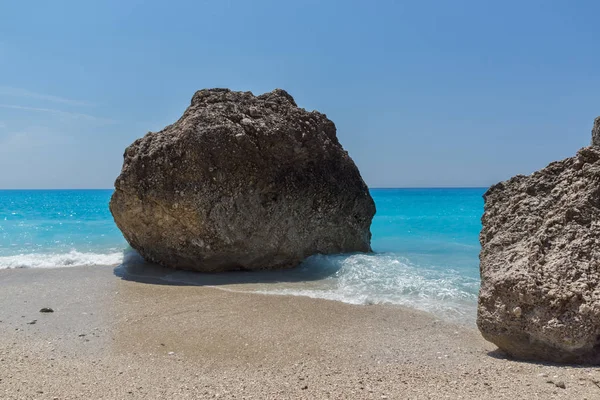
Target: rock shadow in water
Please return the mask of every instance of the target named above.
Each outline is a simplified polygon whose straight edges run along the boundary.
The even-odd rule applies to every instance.
[[[314,263],[309,264],[303,263],[296,268],[280,270],[234,271],[218,273],[204,273],[171,269],[145,261],[134,249],[129,249],[124,252],[123,263],[114,269],[114,274],[124,280],[153,284],[187,286],[213,286],[239,284],[261,284],[289,282],[300,282],[321,280],[336,274],[342,265],[331,263],[325,263],[318,268],[314,268]]]

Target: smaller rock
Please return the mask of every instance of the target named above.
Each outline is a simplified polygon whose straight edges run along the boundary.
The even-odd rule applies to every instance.
[[[39,310],[40,313],[53,313],[54,311],[53,309],[48,307],[45,307]]]
[[[84,337],[87,335],[85,334],[79,334],[78,337]]]
[[[33,320],[31,321],[26,323],[30,325],[36,324],[37,320]]]
[[[304,390],[308,389],[308,385],[306,385],[302,387],[302,390]]]
[[[592,130],[592,146],[600,146],[600,117],[597,117],[594,122]]]
[[[554,382],[555,386],[563,389],[566,389],[566,385],[565,385],[564,381],[556,381],[558,382]]]
[[[175,353],[171,351],[172,352],[168,352],[168,355],[173,356],[171,355],[175,355]]]

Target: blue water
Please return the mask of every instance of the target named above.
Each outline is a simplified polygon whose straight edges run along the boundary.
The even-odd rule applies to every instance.
[[[73,266],[80,265],[102,265],[119,263],[127,244],[116,226],[108,209],[108,203],[113,190],[0,190],[0,268]]]
[[[404,305],[434,313],[443,318],[466,322],[473,321],[479,282],[478,263],[480,220],[483,209],[482,195],[485,189],[371,189],[378,211],[372,223],[372,244],[375,254],[360,254],[312,257],[294,270],[249,275],[253,284],[239,285],[252,290],[268,293],[300,295],[331,299],[359,304],[387,303]],[[112,220],[107,205],[113,190],[0,190],[0,268],[44,268],[87,265],[117,265],[122,263],[127,244]],[[170,279],[189,279],[189,274],[171,273]],[[212,280],[219,284],[219,276],[215,275]],[[222,279],[232,279],[231,273]]]

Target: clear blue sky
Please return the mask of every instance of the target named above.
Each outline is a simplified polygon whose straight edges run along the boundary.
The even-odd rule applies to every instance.
[[[195,90],[208,87],[224,87],[261,93],[280,87],[291,93],[300,106],[325,112],[337,125],[339,137],[371,187],[442,186],[486,186],[519,173],[528,174],[554,160],[570,156],[589,142],[593,118],[600,114],[600,1],[382,1],[266,1],[262,0],[164,1],[38,1],[0,1],[0,188],[110,188],[121,167],[123,149],[136,138],[174,122],[186,108]]]

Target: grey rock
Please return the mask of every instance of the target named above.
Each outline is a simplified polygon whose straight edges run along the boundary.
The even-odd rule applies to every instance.
[[[149,133],[126,148],[122,171],[116,182],[110,208],[116,223],[129,243],[146,259],[168,267],[209,272],[242,269],[249,270],[294,267],[309,255],[370,251],[370,224],[375,211],[375,205],[357,167],[338,141],[335,124],[323,114],[298,108],[293,98],[280,88],[257,97],[249,92],[234,92],[227,89],[209,89],[196,92],[189,107],[178,121],[159,132]]]
[[[481,280],[477,324],[484,337],[512,356],[520,359],[575,363],[600,364],[600,147],[588,147],[580,150],[575,157],[552,163],[545,168],[529,176],[518,176],[493,186],[484,194],[485,208],[482,220],[480,264]]]
[[[52,313],[55,311],[51,308],[45,307],[39,310],[40,313]]]
[[[595,119],[594,124],[592,130],[592,146],[600,146],[600,116]]]

